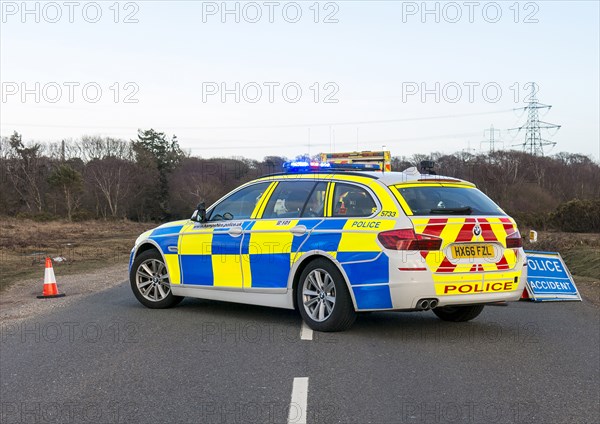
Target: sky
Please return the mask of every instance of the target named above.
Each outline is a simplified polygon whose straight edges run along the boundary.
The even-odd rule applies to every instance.
[[[487,151],[491,125],[498,143],[494,147],[520,149],[526,134],[511,129],[524,125],[528,117],[522,109],[529,100],[533,81],[539,102],[553,107],[539,110],[541,121],[562,126],[542,131],[542,136],[557,145],[544,147],[546,155],[565,151],[600,158],[599,110],[600,14],[599,1],[473,2],[341,1],[258,2],[116,1],[36,2],[0,1],[0,135],[8,136],[17,130],[25,140],[52,142],[89,135],[136,139],[137,129],[153,128],[178,137],[181,147],[204,158],[240,156],[258,159],[272,155],[291,157],[322,152],[385,149],[398,156],[435,152]]]

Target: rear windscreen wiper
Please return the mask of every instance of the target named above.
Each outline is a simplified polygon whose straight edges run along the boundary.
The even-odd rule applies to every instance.
[[[431,209],[430,212],[432,214],[442,214],[469,215],[472,213],[472,209],[469,205],[465,207],[457,208],[447,208]]]

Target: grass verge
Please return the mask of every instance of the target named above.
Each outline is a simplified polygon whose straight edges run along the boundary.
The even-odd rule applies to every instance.
[[[525,250],[548,251],[560,252],[571,273],[578,276],[587,277],[594,279],[600,279],[600,234],[596,233],[574,233],[552,232],[540,232],[538,235],[538,243],[525,242]]]
[[[130,251],[136,238],[143,232],[157,225],[153,223],[139,223],[128,221],[95,221],[75,222],[59,221],[43,222],[3,217],[0,221],[0,291],[21,279],[39,277],[41,291],[43,282],[45,257],[60,258],[65,260],[54,260],[53,265],[56,276],[78,273],[83,273],[117,263],[127,263]]]

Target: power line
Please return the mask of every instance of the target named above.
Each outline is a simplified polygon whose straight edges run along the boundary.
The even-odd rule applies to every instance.
[[[489,115],[512,112],[513,108],[495,111],[445,115],[440,115],[379,120],[359,121],[347,121],[323,123],[307,123],[268,125],[227,126],[196,126],[192,127],[178,126],[153,126],[163,128],[170,131],[175,130],[227,130],[260,129],[292,128],[305,127],[324,127],[335,126],[358,125],[364,125],[421,121],[441,119],[450,119],[464,117]],[[93,129],[130,130],[136,126],[116,126],[72,125],[42,124],[31,124],[3,123],[2,127],[30,127],[53,128],[72,128]]]
[[[265,140],[222,140],[200,139],[190,139],[182,138],[183,142],[202,144],[202,147],[186,147],[192,150],[238,149],[246,147],[250,145],[254,148],[278,148],[302,146],[311,147],[332,147],[332,143],[329,141],[316,142],[312,140],[305,144],[294,141],[284,144],[279,143],[261,144],[269,141]],[[388,145],[392,145],[396,143],[412,143],[416,141],[440,139],[447,139],[468,137],[477,135],[481,133],[469,132],[471,133],[444,134],[427,136],[388,139],[368,140],[361,140],[362,145],[378,145],[383,144]],[[347,146],[353,146],[355,141],[349,140],[338,142],[338,145]],[[234,143],[240,143],[230,145],[224,144],[229,142]],[[219,143],[216,147],[213,143]]]
[[[509,131],[516,130],[518,134],[525,128],[525,139],[523,143],[514,146],[522,146],[524,151],[528,151],[533,155],[544,156],[544,146],[555,146],[556,142],[551,141],[541,138],[541,129],[560,129],[561,125],[544,122],[539,120],[539,109],[545,109],[549,110],[552,106],[539,103],[536,96],[537,91],[535,83],[531,83],[531,94],[527,106],[514,110],[526,110],[528,117],[526,123],[520,127],[509,129]]]

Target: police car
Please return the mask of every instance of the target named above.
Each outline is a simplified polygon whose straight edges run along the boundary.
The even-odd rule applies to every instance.
[[[167,308],[178,304],[184,296],[292,309],[297,309],[308,326],[317,331],[339,331],[350,328],[358,313],[366,311],[431,311],[441,319],[449,321],[468,321],[479,315],[486,304],[520,299],[526,279],[526,257],[515,221],[470,182],[426,173],[413,168],[400,172],[377,172],[374,165],[352,166],[352,171],[340,170],[329,163],[292,162],[287,164],[287,172],[263,177],[242,185],[206,209],[201,203],[190,219],[167,223],[143,234],[136,240],[130,259],[130,284],[137,299],[148,308]]]

